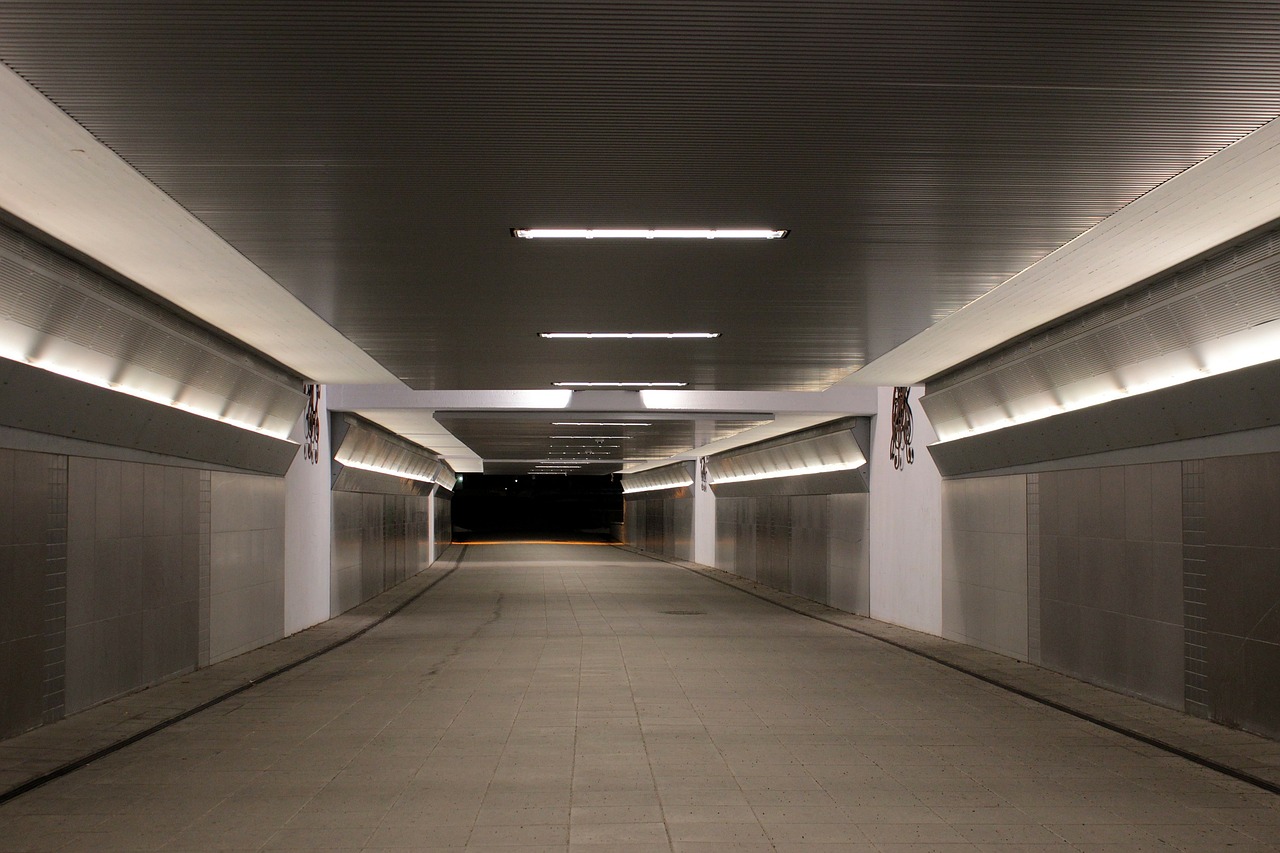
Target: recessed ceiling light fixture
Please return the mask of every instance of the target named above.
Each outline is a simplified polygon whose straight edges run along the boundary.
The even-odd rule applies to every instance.
[[[555,387],[574,388],[677,388],[687,386],[688,382],[663,382],[641,381],[562,381],[552,383]]]
[[[510,230],[513,236],[524,239],[703,239],[711,240],[720,239],[770,240],[785,238],[790,232],[786,229],[686,229],[670,228],[648,229],[572,229],[533,228]]]
[[[652,423],[646,422],[553,422],[552,425],[557,426],[579,426],[592,427],[615,426],[644,427],[652,426]]]
[[[597,439],[601,440],[610,439],[618,439],[627,438],[627,436],[619,435],[553,435],[549,437],[552,439]],[[610,446],[618,446],[616,445],[607,445]]]
[[[539,333],[539,337],[547,339],[714,339],[720,337],[722,333],[714,332],[546,332]]]

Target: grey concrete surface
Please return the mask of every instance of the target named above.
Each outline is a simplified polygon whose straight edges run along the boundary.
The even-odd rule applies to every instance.
[[[1280,798],[860,634],[805,617],[705,576],[608,546],[471,546],[459,569],[391,619],[338,649],[0,807],[0,850],[311,850],[800,851],[1275,850],[1280,843]]]

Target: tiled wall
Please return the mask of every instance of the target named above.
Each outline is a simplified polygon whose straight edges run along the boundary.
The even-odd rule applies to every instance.
[[[945,481],[942,492],[942,568],[943,636],[1022,659],[1028,658],[1027,479],[1025,475]]]
[[[435,556],[437,557],[452,544],[452,500],[451,493],[440,491],[433,498],[432,510],[434,514],[435,550]]]
[[[283,478],[212,472],[210,478],[210,501],[209,662],[217,662],[281,638],[284,633],[285,484]]]
[[[1041,472],[1037,474],[951,480],[943,483],[945,636],[1014,656],[1163,705],[1273,736],[1280,736],[1280,524],[1280,453]]]
[[[1204,460],[1203,470],[1205,613],[1204,633],[1207,650],[1206,699],[1212,718],[1280,738],[1280,453]]]
[[[196,667],[198,650],[199,562],[199,486],[201,471],[110,460],[71,457],[68,461],[68,508],[66,712],[70,713]]]
[[[0,687],[0,737],[15,734],[39,724],[46,715],[48,688],[53,687],[55,709],[60,703],[62,668],[61,618],[65,608],[57,607],[57,595],[49,608],[50,586],[64,588],[65,560],[54,557],[57,549],[50,546],[51,539],[65,534],[65,521],[59,522],[56,501],[65,488],[57,483],[59,457],[0,448]],[[65,478],[65,458],[60,471]]]
[[[1183,618],[1181,521],[1182,517],[1181,462],[1047,472],[1039,474],[1040,524],[1040,660],[1045,666],[1180,709],[1183,705]]]
[[[193,669],[206,662],[251,648],[281,636],[283,613],[278,586],[283,564],[283,482],[280,478],[217,473],[185,467],[0,449],[0,736],[11,735]]]
[[[869,495],[858,494],[716,498],[716,566],[757,582],[856,613],[867,614],[869,604],[868,517]]]
[[[624,501],[624,528],[627,545],[675,559],[692,560],[693,497],[685,490],[680,490],[673,496],[630,499]]]
[[[377,595],[429,566],[429,528],[430,498],[423,496],[380,494],[335,491],[332,495],[331,615],[337,615]]]

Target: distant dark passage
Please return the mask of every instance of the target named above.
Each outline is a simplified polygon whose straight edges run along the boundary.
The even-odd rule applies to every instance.
[[[452,509],[455,542],[502,539],[529,539],[611,541],[616,540],[623,513],[621,485],[614,479],[606,476],[509,476],[466,474],[461,478],[454,492]]]

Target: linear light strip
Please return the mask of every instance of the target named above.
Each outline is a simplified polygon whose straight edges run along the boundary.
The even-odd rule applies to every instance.
[[[718,478],[712,476],[711,483],[718,484],[749,481],[794,476],[800,476],[842,470],[854,470],[866,464],[865,459],[854,462],[842,462],[775,470],[767,472],[726,476]]]
[[[688,386],[688,382],[662,382],[640,381],[561,381],[552,383],[555,387],[585,387],[592,388],[596,387],[619,388],[676,388]]]
[[[287,440],[288,431],[272,430],[188,404],[183,401],[117,382],[113,382],[78,369],[46,359],[34,359],[5,350],[0,352],[1,357],[101,388],[180,410],[241,429],[282,440]]]
[[[430,484],[436,482],[435,478],[393,469],[368,463],[338,459],[340,463],[346,467],[389,475],[398,478],[407,479]]]
[[[703,239],[711,240],[720,239],[770,240],[785,238],[790,232],[786,229],[680,229],[670,228],[648,229],[572,229],[532,228],[528,229],[512,229],[512,236],[524,239]]]
[[[546,339],[714,339],[720,337],[722,333],[714,332],[547,332],[539,333],[539,337]]]
[[[665,483],[628,488],[624,480],[623,485],[623,492],[627,494],[632,494],[651,491],[666,490],[687,487],[693,485],[693,478],[683,478],[679,481],[671,483]]]
[[[647,422],[553,422],[552,426],[582,426],[587,427],[610,426],[650,427],[654,424]]]

